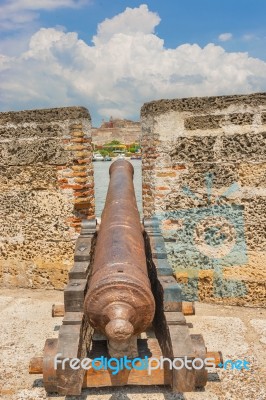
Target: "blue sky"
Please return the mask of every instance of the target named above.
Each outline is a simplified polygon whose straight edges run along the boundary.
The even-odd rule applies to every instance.
[[[158,13],[161,18],[160,24],[156,29],[156,34],[164,39],[166,47],[174,48],[183,43],[196,43],[203,46],[211,42],[220,43],[218,38],[221,33],[228,32],[233,33],[233,39],[222,45],[227,51],[248,51],[250,55],[266,59],[265,41],[266,37],[266,0],[178,0],[128,1],[127,2],[102,0],[93,2],[85,7],[74,12],[67,10],[59,10],[55,13],[44,13],[42,20],[46,27],[57,25],[58,21],[69,29],[78,32],[80,38],[88,42],[96,32],[98,23],[106,18],[110,18],[124,11],[126,7],[137,7],[144,3],[148,5],[149,9]],[[245,35],[254,35],[253,40],[245,40]]]
[[[102,118],[115,117],[138,119],[140,107],[143,103],[154,99],[255,92],[266,91],[266,0],[157,0],[153,1],[67,0],[1,0],[0,5],[0,111],[73,105],[83,105],[91,111],[94,125],[98,125]]]

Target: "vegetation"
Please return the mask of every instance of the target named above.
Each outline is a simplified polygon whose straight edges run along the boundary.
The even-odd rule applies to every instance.
[[[131,143],[126,145],[122,143],[118,140],[113,140],[110,142],[100,146],[96,146],[95,151],[97,151],[103,156],[109,155],[112,157],[116,155],[116,153],[126,153],[126,155],[130,157],[131,155],[135,153],[140,149],[140,145],[137,143]]]
[[[104,145],[104,146],[107,145],[112,145],[110,146],[115,145],[121,145],[121,142],[117,140],[112,140],[111,142]]]
[[[140,145],[136,143],[131,143],[129,149],[127,150],[131,153],[135,153],[140,149]]]
[[[109,155],[109,152],[108,151],[104,149],[101,149],[97,151],[104,157]]]
[[[107,143],[102,146],[104,149],[110,153],[116,151],[116,150],[123,151],[126,149],[126,146],[119,141],[117,140],[112,140],[111,142]]]

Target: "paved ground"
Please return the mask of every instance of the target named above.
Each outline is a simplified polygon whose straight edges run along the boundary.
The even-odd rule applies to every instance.
[[[223,370],[219,369],[216,374],[211,374],[209,381],[204,391],[173,395],[168,387],[127,387],[116,389],[107,388],[84,391],[81,397],[67,396],[67,400],[78,399],[109,400],[232,400],[246,399],[251,400],[266,400],[266,309],[196,304],[196,316],[187,317],[187,321],[193,324],[192,333],[202,333],[209,350],[221,350],[225,359],[245,359],[251,362],[250,371]],[[0,335],[0,399],[20,400],[57,399],[64,399],[58,396],[48,397],[42,385],[41,375],[28,375],[28,363],[31,357],[42,353],[42,349],[46,338],[57,336],[58,326],[61,322],[61,318],[51,319],[51,305],[56,302],[62,302],[63,292],[58,291],[28,290],[21,289],[13,290],[1,289],[0,294],[1,330]]]

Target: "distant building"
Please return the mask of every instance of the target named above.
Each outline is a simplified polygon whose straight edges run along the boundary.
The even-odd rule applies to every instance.
[[[92,142],[97,145],[100,145],[111,142],[113,140],[117,140],[121,142],[126,144],[135,143],[139,143],[140,141],[141,129],[140,122],[136,122],[128,120],[118,119],[113,119],[111,116],[108,122],[103,121],[99,128],[92,128]]]

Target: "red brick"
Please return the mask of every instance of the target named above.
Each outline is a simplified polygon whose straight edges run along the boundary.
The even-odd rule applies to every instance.
[[[70,217],[66,219],[66,222],[72,222],[76,223],[77,222],[81,222],[81,218],[79,218],[72,216],[74,217]]]
[[[74,143],[70,144],[67,148],[67,150],[72,151],[78,152],[77,154],[81,156],[82,157],[83,155],[87,155],[88,154],[84,153],[87,149],[87,146],[86,146],[82,144],[77,144]]]
[[[67,185],[68,181],[68,180],[64,178],[65,179],[58,179],[58,183],[61,184],[62,184],[66,183]]]
[[[176,172],[172,171],[173,172],[157,172],[157,177],[176,177]]]
[[[90,193],[90,191],[75,191],[74,194],[75,197],[85,197],[89,195]]]
[[[87,180],[87,175],[86,177],[82,177],[78,176],[80,177],[75,177],[74,181],[76,182],[74,183],[82,184],[86,184]]]
[[[79,137],[75,137],[71,139],[71,142],[76,143],[91,143],[91,139],[89,138]]]
[[[84,185],[72,184],[64,184],[59,187],[62,189],[71,189],[75,190],[84,189]]]
[[[81,225],[81,221],[79,222],[74,223],[76,222],[74,222],[68,225],[71,225],[69,226],[76,228],[74,227],[79,227]]]
[[[77,159],[76,162],[79,164],[91,164],[92,160],[89,158],[79,158],[81,159]]]
[[[154,188],[159,191],[162,190],[168,190],[171,188],[163,186],[157,186],[159,187]]]
[[[72,168],[72,170],[77,171],[86,171],[87,169],[87,167],[86,166],[78,165],[74,165],[70,168]]]
[[[89,208],[91,205],[92,204],[88,201],[83,201],[85,202],[77,203],[75,201],[75,209],[84,210],[85,213],[85,210],[89,210]]]
[[[173,167],[173,169],[178,170],[182,170],[186,169],[186,165],[177,165]]]
[[[74,177],[86,177],[88,176],[87,172],[83,171],[78,171],[80,172],[73,172],[72,175]]]

